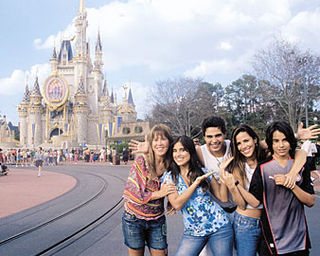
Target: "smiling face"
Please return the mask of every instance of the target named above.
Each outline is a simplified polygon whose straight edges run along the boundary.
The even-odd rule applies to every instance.
[[[291,155],[289,154],[290,148],[290,144],[285,135],[285,134],[277,130],[273,133],[272,138],[272,142],[273,156],[276,158],[282,159],[286,159]]]
[[[185,167],[189,165],[190,158],[190,154],[184,147],[181,142],[177,142],[173,147],[173,158],[176,164],[180,167]]]
[[[164,158],[169,148],[169,144],[170,144],[169,140],[163,133],[157,132],[154,137],[152,141],[152,149],[156,158]]]
[[[214,127],[210,127],[206,129],[204,138],[206,143],[207,147],[212,154],[216,156],[223,156],[225,147],[224,146],[225,134],[219,129],[221,128]]]
[[[255,150],[255,145],[257,142],[257,140],[252,138],[247,132],[240,132],[236,137],[236,144],[237,148],[241,154],[247,158],[251,158],[254,154]]]

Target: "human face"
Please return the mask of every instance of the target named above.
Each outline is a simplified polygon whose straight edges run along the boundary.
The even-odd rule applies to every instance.
[[[285,135],[285,134],[279,131],[275,131],[272,136],[272,140],[273,156],[277,158],[283,158],[287,159],[290,155],[289,153],[290,149],[290,144]]]
[[[190,154],[184,147],[181,142],[177,142],[173,147],[173,158],[175,162],[178,166],[183,167],[188,166],[190,159]]]
[[[206,129],[205,134],[205,141],[207,146],[209,150],[213,155],[222,156],[223,156],[224,152],[224,144],[225,136],[219,128],[215,127],[210,127]]]
[[[236,144],[237,148],[242,155],[247,158],[251,158],[254,154],[255,150],[255,145],[257,141],[257,140],[252,138],[247,132],[239,132],[239,133],[236,137]]]
[[[156,133],[152,141],[152,149],[155,155],[155,157],[162,158],[164,158],[169,148],[169,139],[162,134],[160,133]]]

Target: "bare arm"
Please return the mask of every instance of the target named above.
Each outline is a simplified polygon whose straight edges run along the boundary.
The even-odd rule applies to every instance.
[[[220,166],[220,181],[217,181],[214,175],[212,176],[211,185],[211,190],[214,195],[221,201],[223,202],[227,202],[229,198],[227,197],[229,196],[228,192],[228,188],[224,182],[223,177],[224,179],[225,169],[232,161],[233,159],[233,157],[229,157],[222,162]]]
[[[256,208],[260,205],[260,201],[253,195],[244,188],[243,187],[240,183],[238,186],[237,184],[237,188],[240,193],[245,201],[250,205],[255,208]]]
[[[202,153],[201,146],[196,146],[196,149],[197,155],[200,161],[203,166],[205,165],[204,158]]]
[[[228,190],[225,184],[221,183],[220,183],[216,180],[214,176],[213,175],[210,184],[210,189],[213,195],[223,202],[227,202],[228,200]]]
[[[298,186],[295,186],[292,190],[292,191],[298,199],[298,200],[304,204],[309,207],[312,207],[315,203],[315,199],[316,201],[315,195],[310,194],[303,190]]]
[[[194,192],[201,182],[201,181],[205,179],[210,175],[204,174],[206,175],[199,176],[183,193],[179,195],[177,191],[176,191],[173,193],[168,195],[168,199],[173,208],[177,210],[181,210],[185,204],[190,198]]]
[[[246,203],[239,190],[238,191],[238,186],[236,186],[236,180],[234,177],[234,175],[229,173],[225,171],[221,171],[221,177],[222,181],[224,184],[228,189],[232,197],[232,200],[236,203],[239,208],[244,210],[246,206]]]
[[[297,178],[298,173],[300,172],[306,162],[307,154],[304,150],[298,150],[297,152],[296,150],[294,162],[289,172],[285,175],[286,179],[284,184],[282,185],[290,189],[293,189],[295,185]]]
[[[149,200],[150,201],[165,197],[166,196],[171,194],[175,192],[176,192],[176,188],[174,184],[172,183],[163,183],[159,191],[152,192],[152,194]]]

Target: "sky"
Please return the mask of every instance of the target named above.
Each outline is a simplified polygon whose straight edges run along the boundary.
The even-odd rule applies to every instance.
[[[200,78],[209,83],[220,83],[224,86],[241,77],[242,74],[251,72],[252,58],[256,52],[265,48],[276,38],[281,38],[298,45],[303,50],[309,50],[315,54],[320,54],[320,0],[191,0],[85,0],[88,21],[87,36],[91,46],[92,58],[98,31],[100,31],[103,50],[104,72],[109,88],[117,93],[119,102],[124,94],[122,88],[125,83],[131,87],[139,118],[144,118],[150,109],[149,90],[157,81],[183,77]],[[0,0],[0,115],[6,115],[8,121],[18,124],[17,106],[22,100],[26,82],[31,89],[37,75],[41,86],[50,73],[49,59],[51,58],[54,45],[59,49],[62,38],[71,38],[74,33],[74,19],[79,11],[80,0]]]

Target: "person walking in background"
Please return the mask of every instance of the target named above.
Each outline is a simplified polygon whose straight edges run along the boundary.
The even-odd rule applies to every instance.
[[[197,137],[193,139],[194,145],[197,146],[201,146],[201,144],[199,138],[198,139]]]
[[[38,147],[40,148],[36,151],[34,158],[35,162],[35,165],[38,169],[38,177],[40,177],[42,173],[44,158],[44,153],[42,147]]]
[[[123,152],[122,153],[122,159],[125,164],[127,164],[129,159],[129,152],[127,148],[124,148]]]
[[[168,172],[166,172],[163,178],[163,184],[175,184],[177,191],[168,195],[168,199],[170,203],[175,210],[181,210],[184,222],[184,232],[175,256],[191,256],[198,255],[207,243],[208,251],[214,255],[232,256],[233,248],[233,233],[231,223],[227,214],[212,197],[210,189],[214,195],[222,201],[226,200],[220,191],[220,187],[214,177],[210,177],[210,183],[207,178],[214,173],[205,173],[197,156],[194,144],[191,138],[184,136],[180,136],[173,142],[172,151],[173,162]]]
[[[134,153],[139,152],[144,154],[137,156],[130,170],[129,176],[125,186],[123,195],[124,201],[124,211],[122,219],[122,227],[125,245],[128,246],[128,255],[144,255],[145,245],[148,246],[151,255],[157,255],[162,256],[167,255],[167,241],[166,222],[164,210],[164,197],[174,192],[176,187],[172,184],[166,184],[160,187],[161,183],[160,180],[164,172],[169,167],[170,159],[169,146],[173,140],[171,136],[170,129],[164,125],[160,124],[154,126],[151,130],[146,142],[140,142],[133,140],[129,144]]]

